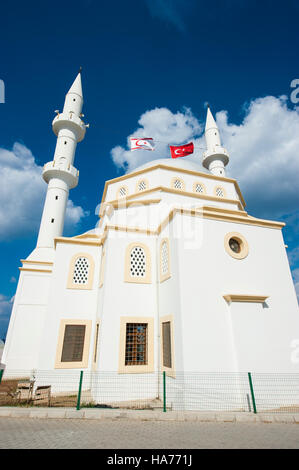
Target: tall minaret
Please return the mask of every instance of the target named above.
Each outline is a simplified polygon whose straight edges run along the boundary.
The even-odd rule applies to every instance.
[[[219,176],[225,176],[225,167],[229,161],[229,156],[227,151],[221,145],[219,130],[208,105],[205,132],[205,137],[207,150],[204,152],[202,164],[206,168],[213,174]]]
[[[54,248],[54,238],[62,235],[63,231],[65,214],[69,191],[78,185],[79,172],[73,165],[74,157],[77,143],[83,140],[87,127],[81,119],[83,116],[81,113],[83,102],[81,79],[80,71],[66,96],[62,114],[56,111],[57,115],[52,122],[52,127],[53,131],[57,136],[57,142],[53,161],[46,163],[43,169],[43,178],[48,184],[47,192],[37,243],[37,248]]]

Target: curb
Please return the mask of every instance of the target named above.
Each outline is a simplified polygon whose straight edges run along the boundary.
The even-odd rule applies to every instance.
[[[256,414],[243,412],[239,413],[226,412],[217,413],[215,412],[169,411],[165,413],[161,411],[141,410],[116,410],[82,409],[78,410],[67,408],[36,408],[0,407],[0,417],[24,418],[43,419],[47,418],[56,419],[75,419],[116,420],[123,419],[145,421],[177,421],[228,423],[272,423],[299,424],[299,414],[291,414],[279,413],[275,414],[263,413]]]

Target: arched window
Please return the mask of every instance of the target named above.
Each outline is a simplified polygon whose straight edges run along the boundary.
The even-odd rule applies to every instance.
[[[93,258],[88,254],[84,253],[80,253],[73,256],[70,265],[68,281],[67,287],[75,289],[91,289],[93,280],[94,264]]]
[[[175,189],[184,191],[185,189],[185,185],[183,180],[179,177],[174,177],[173,179],[172,177],[171,186],[174,190]]]
[[[126,186],[122,186],[118,189],[117,194],[117,199],[124,197],[126,197],[128,194],[128,188]]]
[[[195,193],[202,194],[206,194],[206,190],[204,184],[200,182],[195,182],[193,185],[193,190]]]
[[[89,268],[90,268],[88,259],[85,257],[78,257],[75,263],[73,274],[73,283],[76,284],[87,284],[88,280],[89,272]]]
[[[166,237],[161,241],[160,248],[160,282],[162,282],[170,277],[170,258],[169,241]]]
[[[215,186],[215,191],[214,191],[216,196],[219,197],[225,197],[225,189],[223,187],[217,186],[216,188]]]
[[[145,190],[148,189],[148,181],[146,179],[142,179],[140,180],[139,180],[136,186],[136,192],[140,192]]]
[[[150,252],[147,246],[141,243],[133,243],[128,246],[126,250],[125,263],[125,282],[147,283],[151,283],[151,263]]]

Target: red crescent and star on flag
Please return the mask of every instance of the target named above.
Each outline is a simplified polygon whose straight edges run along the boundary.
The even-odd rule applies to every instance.
[[[193,142],[192,142],[185,145],[177,146],[170,146],[171,156],[173,158],[183,157],[193,153],[194,149],[194,145]]]

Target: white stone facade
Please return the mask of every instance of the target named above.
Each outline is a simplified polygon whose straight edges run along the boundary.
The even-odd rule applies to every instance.
[[[56,236],[52,247],[33,253],[23,262],[2,361],[8,370],[23,370],[52,371],[60,376],[78,370],[106,372],[114,376],[119,388],[112,399],[135,399],[136,392],[129,386],[133,379],[136,384],[145,377],[153,382],[143,398],[155,398],[162,389],[157,373],[165,370],[175,385],[177,374],[201,372],[245,373],[249,372],[288,373],[298,372],[298,365],[291,360],[293,340],[299,337],[299,323],[298,306],[282,234],[283,223],[257,219],[248,214],[237,182],[232,179],[204,172],[201,166],[184,159],[154,161],[126,175],[106,182],[101,206],[99,227],[87,233],[70,238]],[[126,365],[126,323],[147,324],[146,355],[144,364]],[[84,349],[80,360],[71,362],[61,360],[65,329],[67,324],[85,326]],[[162,322],[170,322],[170,341],[171,367],[163,356]],[[239,253],[230,248],[231,238],[239,243]],[[99,389],[95,386],[93,400],[101,400]],[[178,389],[177,400],[182,401],[182,391]]]

